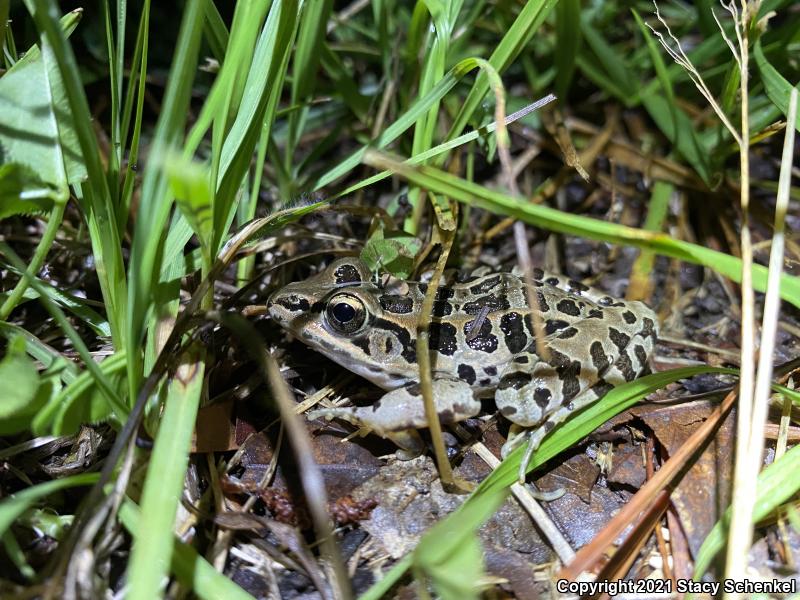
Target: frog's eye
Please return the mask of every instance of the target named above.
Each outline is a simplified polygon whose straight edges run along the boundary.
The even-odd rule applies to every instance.
[[[349,294],[338,294],[329,299],[326,309],[326,316],[328,322],[332,328],[340,332],[349,334],[354,332],[361,328],[365,321],[367,316],[365,307],[362,301],[356,297]]]

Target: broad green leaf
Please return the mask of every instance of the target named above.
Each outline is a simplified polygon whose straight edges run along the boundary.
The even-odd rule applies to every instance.
[[[18,63],[0,79],[0,161],[5,164],[14,163],[24,165],[35,172],[39,180],[59,190],[65,190],[67,183],[76,183],[86,178],[87,174],[72,123],[63,85],[58,75],[47,71],[40,55],[37,59]]]
[[[40,180],[36,172],[31,168],[23,164],[15,163],[7,163],[0,166],[0,219],[6,218],[13,215],[26,215],[46,212],[52,209],[55,200],[59,198],[59,192],[51,186]],[[0,152],[2,152],[2,142],[0,142]]]
[[[368,240],[361,252],[361,258],[370,269],[374,271],[385,270],[400,278],[408,278],[413,270],[415,259],[422,247],[422,243],[418,238],[403,231],[386,231],[380,227]]]
[[[23,174],[23,191],[41,200],[47,198],[56,199],[60,196],[55,190],[64,190],[66,181],[74,183],[86,178],[86,172],[72,124],[63,85],[59,74],[47,74],[39,47],[35,46],[27,51],[21,59],[0,78],[0,165],[16,164],[31,170]],[[60,25],[67,37],[74,31],[82,16],[82,10],[74,10],[62,17]],[[5,202],[6,191],[0,183],[0,218],[7,216]],[[19,214],[30,211],[15,211],[8,214]],[[0,170],[0,182],[4,176]]]

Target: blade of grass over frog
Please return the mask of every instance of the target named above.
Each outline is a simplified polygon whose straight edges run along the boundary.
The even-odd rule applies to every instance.
[[[39,295],[39,300],[46,310],[50,314],[67,337],[71,342],[83,361],[86,367],[92,374],[99,388],[103,393],[120,422],[124,422],[129,411],[122,401],[111,381],[106,377],[97,364],[82,339],[61,310],[50,298],[41,283],[35,278],[28,279],[30,286],[36,290]],[[4,254],[17,270],[24,270],[24,265],[21,260],[11,248],[4,242],[0,242],[0,253]]]
[[[535,470],[564,450],[572,446],[614,416],[638,402],[647,395],[673,382],[700,374],[709,373],[733,374],[736,370],[703,366],[682,368],[651,374],[614,388],[599,401],[574,415],[546,436],[528,464],[527,472]],[[484,498],[494,498],[517,481],[520,461],[525,451],[525,447],[520,447],[509,455],[478,487],[462,505],[436,526],[446,522],[459,523],[461,527],[467,528],[484,521],[495,511],[491,501],[484,507]],[[361,598],[371,599],[380,597],[372,588],[384,591],[394,585],[411,565],[411,560],[404,560],[392,569]],[[463,520],[462,511],[468,511],[469,523]]]
[[[794,495],[800,488],[800,479],[797,475],[798,462],[800,461],[800,444],[791,449],[779,459],[762,470],[756,481],[756,497],[751,520],[756,523],[769,515],[778,507]],[[714,558],[725,546],[731,511],[729,507],[722,518],[714,526],[700,547],[695,564],[694,579],[700,580],[710,566]]]
[[[197,552],[192,546],[179,540],[171,531],[173,549],[171,557],[171,570],[181,585],[198,597],[205,600],[215,600],[221,598],[239,600],[253,600],[252,596],[245,591],[224,574],[219,572],[201,556]],[[142,526],[143,519],[140,508],[131,500],[125,497],[118,514],[121,522],[131,535],[136,536]]]
[[[164,227],[167,222],[172,204],[165,175],[161,169],[149,168],[145,172],[142,184],[140,205],[135,225],[128,272],[129,288],[127,323],[128,329],[126,350],[129,362],[128,376],[129,394],[131,401],[135,398],[142,375],[142,342],[146,328],[145,322],[151,310],[152,288],[157,285],[163,246]],[[165,93],[151,147],[150,158],[154,161],[175,144],[184,131],[202,31],[202,20],[205,4],[204,0],[188,0],[185,7]]]
[[[371,147],[380,149],[385,147],[396,139],[411,127],[425,114],[432,105],[440,100],[468,73],[487,62],[479,58],[466,58],[458,63],[425,95],[412,104],[405,113],[396,120],[380,135],[369,144],[355,151],[335,167],[319,177],[316,181],[308,182],[314,191],[321,189],[349,172],[361,162],[366,151]]]
[[[126,284],[115,209],[112,203],[105,171],[102,164],[92,119],[77,63],[71,47],[66,41],[58,21],[56,4],[45,0],[26,0],[25,4],[35,21],[38,31],[42,33],[47,43],[42,45],[44,61],[52,81],[57,73],[62,83],[72,127],[76,135],[88,176],[88,182],[82,185],[85,203],[83,207],[88,216],[90,233],[98,278],[107,308],[107,312],[115,343],[122,346],[125,341],[125,330],[121,321],[125,312]]]
[[[598,534],[593,542],[579,550],[572,562],[562,568],[558,574],[559,578],[574,580],[582,573],[592,569],[630,524],[638,521],[658,499],[663,497],[665,491],[671,492],[686,470],[687,463],[702,448],[706,446],[729,413],[737,397],[735,392],[731,390],[722,402],[695,430],[690,436],[659,470],[640,488],[631,501],[626,504]]]
[[[756,42],[753,50],[753,54],[766,90],[767,95],[770,99],[781,111],[784,116],[786,116],[789,108],[789,97],[792,86],[768,61],[765,56],[761,44],[760,40]],[[799,113],[794,125],[797,131],[800,131],[800,113]],[[800,90],[800,84],[798,84],[797,89]]]
[[[142,600],[160,597],[166,580],[167,571],[173,552],[175,519],[188,463],[191,440],[204,381],[204,352],[196,346],[185,354],[183,362],[168,385],[163,414],[160,422],[143,487],[141,505],[145,518],[141,519],[135,533],[127,573],[128,591],[127,598],[134,600]]]
[[[0,536],[4,534],[17,519],[21,515],[32,506],[43,498],[57,492],[74,487],[91,485],[99,479],[99,475],[95,473],[85,473],[35,485],[13,494],[0,501]]]
[[[557,232],[620,244],[628,244],[652,250],[658,253],[708,267],[736,282],[741,280],[741,259],[694,244],[674,239],[663,233],[652,232],[611,223],[579,215],[572,215],[546,206],[534,204],[465,180],[430,166],[414,166],[406,164],[400,159],[371,150],[365,154],[364,163],[378,169],[389,169],[399,176],[431,191],[445,195],[471,206],[476,206],[497,214],[513,217],[530,224]],[[781,277],[781,298],[800,308],[800,278],[785,274]],[[767,278],[767,268],[753,264],[753,281],[755,289],[764,292]]]
[[[498,125],[495,120],[485,125],[451,140],[447,141],[417,155],[413,156],[406,161],[407,164],[416,165],[423,163],[429,159],[483,136],[491,134],[496,130]],[[504,124],[509,125],[556,100],[556,95],[549,94],[543,98],[505,117]],[[393,174],[391,170],[385,170],[349,187],[331,198],[333,200],[343,197],[363,188],[385,179]]]
[[[487,62],[501,75],[521,52],[529,42],[556,4],[556,0],[529,0],[524,5],[504,36],[496,46]],[[469,121],[489,90],[489,79],[483,71],[477,77],[467,97],[464,101],[445,139],[452,138],[461,132]]]

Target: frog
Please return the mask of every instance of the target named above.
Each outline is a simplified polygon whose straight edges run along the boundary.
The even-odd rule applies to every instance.
[[[493,398],[499,414],[511,422],[509,436],[500,453],[504,457],[526,441],[528,445],[519,473],[521,481],[525,477],[527,463],[546,435],[572,414],[602,398],[611,388],[650,372],[650,361],[658,335],[658,319],[644,302],[622,300],[567,277],[533,269],[529,280],[518,273],[483,268],[468,274],[449,275],[437,288],[429,323],[429,345],[433,398],[441,424],[450,425],[476,416],[482,411],[482,399]],[[421,309],[429,283],[422,281],[383,281],[358,257],[341,257],[305,280],[289,283],[267,298],[267,311],[273,321],[314,350],[386,391],[373,405],[315,409],[307,414],[310,419],[339,419],[357,426],[362,434],[372,433],[395,442],[398,458],[411,459],[426,450],[418,431],[428,426],[421,393],[416,341]],[[535,335],[538,326],[542,333],[543,356],[539,356]]]

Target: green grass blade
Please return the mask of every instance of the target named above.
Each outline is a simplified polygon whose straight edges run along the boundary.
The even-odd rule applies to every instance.
[[[319,1],[303,4],[295,51],[292,59],[291,104],[298,105],[307,101],[318,82],[317,71],[322,55],[321,48],[325,42],[326,28],[333,6],[332,0],[317,0]],[[286,166],[291,165],[296,145],[300,137],[307,113],[307,106],[295,111],[289,115],[286,151]]]
[[[273,122],[297,30],[299,6],[296,0],[286,0],[273,3],[261,33],[247,78],[245,90],[239,110],[222,149],[220,169],[220,182],[217,190],[218,204],[215,208],[215,222],[219,223],[223,215],[232,220],[234,209],[233,204],[252,162],[252,156],[259,139],[264,135],[265,124]],[[227,231],[220,228],[216,231],[213,248],[218,250]]]
[[[764,469],[759,475],[756,482],[757,494],[752,516],[753,523],[763,519],[773,512],[776,508],[792,497],[800,488],[800,479],[797,475],[798,464],[800,464],[800,446],[795,446],[779,459]],[[729,507],[722,518],[714,526],[702,544],[698,553],[695,564],[694,579],[699,580],[708,569],[715,556],[722,550],[725,544],[731,512]]]
[[[48,293],[37,279],[27,278],[30,286],[39,294],[39,300],[44,307],[71,342],[83,361],[86,367],[91,373],[102,393],[120,421],[124,421],[128,411],[114,385],[105,375],[98,366],[82,339],[61,310],[50,298]],[[15,268],[20,271],[25,267],[14,251],[4,242],[0,242],[0,252],[4,254]]]
[[[54,368],[56,364],[60,363],[60,376],[63,383],[68,384],[73,381],[80,374],[75,363],[66,359],[57,351],[47,345],[34,335],[26,330],[16,325],[0,321],[0,336],[7,340],[10,340],[18,336],[24,338],[26,345],[26,352],[41,363],[46,370]]]
[[[201,556],[197,552],[192,546],[181,541],[173,536],[173,550],[171,560],[171,570],[181,584],[199,598],[206,600],[230,599],[235,600],[254,600],[252,596],[246,592],[225,575],[219,572]],[[143,518],[139,508],[134,502],[126,498],[120,507],[119,518],[125,528],[134,536],[140,530]]]
[[[594,80],[602,88],[614,95],[627,106],[631,106],[636,93],[637,87],[632,75],[628,62],[625,57],[620,55],[614,47],[605,41],[601,33],[592,26],[588,18],[582,18],[581,23],[581,29],[588,48],[592,51],[599,62],[604,72],[601,81]],[[618,95],[621,91],[622,97]]]
[[[205,0],[205,22],[204,26],[205,38],[208,43],[214,57],[221,62],[225,56],[225,51],[229,42],[229,33],[225,24],[213,0]]]
[[[467,58],[458,63],[426,94],[417,100],[375,140],[359,149],[310,184],[314,190],[318,190],[328,185],[349,172],[361,162],[367,149],[371,147],[381,149],[386,147],[409,129],[425,114],[432,105],[440,100],[469,72],[485,63],[482,59],[474,58]]]
[[[755,45],[753,49],[753,54],[767,94],[771,101],[780,109],[782,114],[786,116],[788,111],[789,101],[789,96],[792,86],[767,60],[763,51],[760,40]],[[798,114],[794,125],[797,131],[800,131],[800,114]],[[800,83],[796,87],[800,91]]]
[[[59,25],[55,3],[44,0],[26,0],[26,5],[46,43],[42,44],[42,55],[51,81],[60,76],[69,113],[58,115],[59,120],[70,121],[75,132],[88,176],[88,182],[82,185],[85,203],[82,207],[87,214],[90,224],[90,233],[99,281],[107,307],[107,312],[115,343],[119,346],[125,343],[125,331],[121,323],[125,310],[126,286],[116,215],[92,124],[92,119],[75,57]]]
[[[176,513],[182,492],[188,462],[191,439],[203,386],[205,369],[202,355],[198,353],[187,357],[169,384],[163,413],[156,437],[142,493],[141,507],[144,515],[134,533],[134,539],[127,574],[129,588],[127,597],[132,600],[148,600],[159,597],[163,589],[173,550],[173,532]]]
[[[530,224],[563,233],[620,244],[628,244],[651,250],[657,253],[708,267],[736,282],[741,280],[741,259],[694,244],[674,239],[663,233],[651,232],[611,223],[579,215],[568,214],[546,206],[533,204],[470,182],[429,166],[415,167],[371,150],[365,157],[364,163],[379,169],[390,169],[399,176],[429,190],[448,196],[467,205],[479,207],[500,215],[510,216]],[[781,278],[781,297],[800,308],[800,278],[785,274]],[[766,290],[767,268],[753,264],[753,286],[760,291]]]
[[[556,0],[529,0],[524,5],[517,17],[497,45],[489,59],[489,63],[501,75],[522,51],[547,17],[556,4]],[[446,138],[448,139],[460,134],[489,90],[489,80],[485,73],[480,73],[462,105]]]
[[[582,35],[580,24],[580,0],[561,0],[556,7],[556,33],[555,64],[556,68],[555,91],[557,96],[565,101],[576,67],[577,56],[581,47]]]
[[[703,147],[695,132],[695,125],[683,111],[678,108],[673,88],[659,47],[636,10],[632,10],[636,22],[646,42],[646,46],[658,80],[661,85],[660,93],[646,94],[641,97],[642,102],[650,115],[664,134],[692,168],[697,172],[706,185],[711,186],[712,180],[711,169],[708,157],[713,153],[707,148]]]
[[[165,94],[150,153],[151,168],[146,169],[141,191],[141,201],[134,233],[128,272],[129,290],[127,350],[129,363],[129,375],[130,397],[135,398],[141,376],[141,367],[142,342],[146,328],[145,321],[151,309],[153,286],[157,284],[161,266],[162,236],[173,202],[168,193],[167,181],[162,169],[157,168],[157,162],[182,136],[187,115],[201,37],[204,0],[189,0],[186,4]]]

